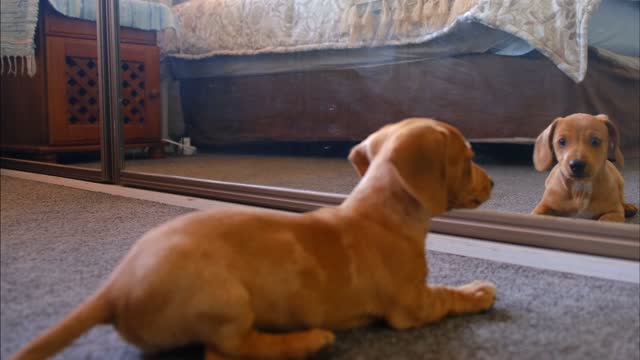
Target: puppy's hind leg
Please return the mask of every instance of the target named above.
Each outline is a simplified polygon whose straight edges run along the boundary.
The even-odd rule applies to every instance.
[[[318,329],[278,334],[271,334],[258,331],[254,328],[254,314],[251,306],[250,295],[239,283],[232,284],[226,283],[224,295],[209,302],[210,311],[199,314],[200,322],[200,338],[206,349],[206,359],[238,358],[243,359],[296,359],[308,356],[333,343],[336,338],[332,332]]]
[[[232,338],[226,338],[222,342],[218,338],[215,345],[207,348],[206,353],[206,360],[221,359],[226,359],[221,354],[225,354],[230,358],[253,359],[302,359],[315,353],[334,342],[335,338],[334,334],[330,331],[318,329],[280,334],[270,334],[253,330],[249,330],[243,335]]]
[[[625,202],[624,180],[621,174],[618,173],[618,191],[620,202],[623,208],[625,218],[629,218],[635,216],[638,212],[638,207],[633,204]]]

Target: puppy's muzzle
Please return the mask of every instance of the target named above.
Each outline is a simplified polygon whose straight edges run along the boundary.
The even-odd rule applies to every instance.
[[[569,166],[573,176],[577,177],[581,177],[585,176],[586,162],[581,160],[574,160],[576,159],[569,161]]]

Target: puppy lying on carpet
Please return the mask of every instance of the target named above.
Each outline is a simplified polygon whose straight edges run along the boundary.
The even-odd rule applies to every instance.
[[[625,217],[634,216],[637,212],[637,206],[624,202],[624,182],[623,177],[612,162],[616,162],[621,168],[624,164],[624,159],[618,145],[618,130],[605,114],[595,116],[579,113],[562,118],[555,119],[538,137],[535,144],[533,157],[535,168],[539,171],[547,171],[558,160],[545,182],[545,191],[541,200],[534,210],[532,214],[563,216],[618,222],[624,222]]]
[[[383,127],[353,149],[349,158],[363,179],[341,206],[299,214],[249,209],[195,212],[176,219],[148,232],[133,247],[102,288],[53,328],[26,346],[14,359],[43,359],[61,350],[88,329],[100,323],[112,324],[123,338],[147,352],[155,352],[192,343],[204,343],[207,359],[229,358],[303,358],[334,342],[333,330],[358,327],[383,318],[392,328],[403,329],[423,326],[451,314],[474,313],[489,309],[494,302],[495,288],[490,282],[476,281],[460,287],[426,286],[427,268],[425,253],[425,239],[431,218],[453,208],[475,208],[489,198],[493,184],[485,172],[471,161],[472,151],[460,132],[452,126],[430,119],[414,118]]]

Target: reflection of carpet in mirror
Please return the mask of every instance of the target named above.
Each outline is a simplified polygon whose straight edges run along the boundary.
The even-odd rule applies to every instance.
[[[199,154],[191,157],[170,157],[159,160],[128,160],[125,166],[128,171],[143,172],[251,184],[348,194],[358,182],[358,176],[345,158],[312,157],[241,155]],[[536,172],[533,166],[524,161],[507,163],[493,162],[481,163],[496,183],[491,200],[483,205],[483,209],[524,213],[529,213],[535,206],[543,194],[545,180],[548,173]],[[625,192],[627,201],[636,204],[640,203],[639,188],[640,184],[639,175],[640,170],[636,162],[630,160],[622,172],[626,180]],[[640,217],[637,215],[626,222],[640,223]]]

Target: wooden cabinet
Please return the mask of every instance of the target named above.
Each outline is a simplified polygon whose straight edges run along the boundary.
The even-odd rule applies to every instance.
[[[62,152],[95,151],[99,149],[101,125],[99,113],[99,87],[95,23],[63,17],[44,4],[37,37],[37,72],[34,78],[2,75],[1,135],[3,153],[18,154],[28,154],[33,158],[55,161],[57,154]],[[127,147],[148,147],[153,157],[162,156],[161,135],[159,53],[154,32],[122,28],[121,33],[121,84],[124,140]]]

